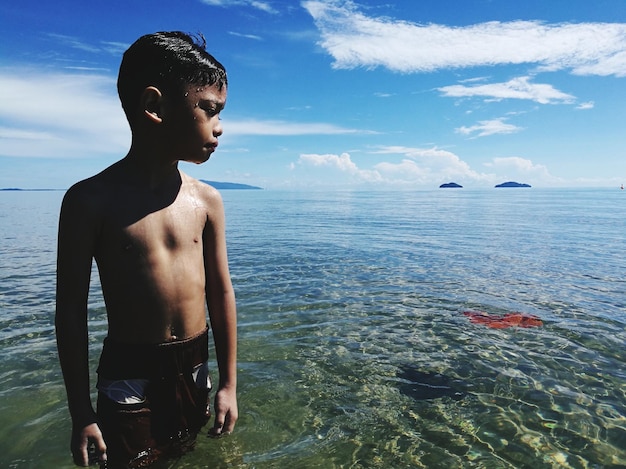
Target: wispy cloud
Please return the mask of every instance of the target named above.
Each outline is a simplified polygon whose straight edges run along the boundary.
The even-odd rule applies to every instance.
[[[113,55],[121,55],[130,47],[129,43],[116,42],[110,41],[102,41],[101,44],[102,49]]]
[[[539,84],[530,82],[530,77],[518,77],[503,83],[496,83],[471,86],[457,85],[446,86],[437,89],[446,97],[483,97],[490,100],[517,99],[531,100],[543,104],[566,103],[571,103],[575,101],[575,97],[569,94],[560,91],[548,84]]]
[[[25,69],[0,69],[0,122],[4,123],[0,130],[2,145],[0,156],[42,157],[59,158],[108,154],[119,155],[126,151],[130,142],[130,133],[117,96],[115,78],[99,74],[76,73],[60,73],[43,76],[37,72]],[[261,136],[342,135],[349,134],[375,134],[373,131],[348,128],[321,122],[306,122],[302,123],[273,120],[228,119],[223,122],[225,138],[242,135]],[[38,89],[45,89],[46,92],[31,100],[22,99]]]
[[[213,6],[228,7],[244,6],[248,6],[265,12],[273,14],[277,13],[277,10],[273,8],[269,2],[254,0],[201,0],[202,3]]]
[[[271,136],[318,135],[366,134],[373,134],[373,131],[346,128],[326,123],[302,123],[282,121],[262,120],[235,120],[231,121],[225,121],[223,125],[226,133],[229,135],[248,135]]]
[[[64,35],[53,33],[48,33],[47,36],[57,42],[66,46],[83,51],[87,52],[96,53],[101,51],[100,48],[84,42],[77,38],[72,36]]]
[[[50,141],[56,139],[55,135],[49,132],[41,131],[31,131],[19,129],[8,127],[0,127],[0,140],[7,142],[11,140],[22,140],[31,142],[36,141]]]
[[[263,39],[263,38],[257,35],[239,33],[237,32],[229,31],[228,35],[229,34],[233,36],[238,37],[255,40],[260,41],[264,40]]]
[[[522,128],[505,122],[505,118],[481,121],[477,124],[469,127],[463,126],[454,130],[463,135],[469,135],[476,134],[477,137],[481,137],[499,134],[508,134],[520,131]]]
[[[102,41],[96,44],[87,43],[79,38],[72,36],[53,33],[47,33],[46,35],[53,40],[65,46],[85,52],[95,53],[100,53],[104,52],[113,55],[120,55],[131,45],[126,43],[107,41]]]
[[[588,102],[586,102],[579,104],[576,108],[576,109],[581,110],[587,110],[592,109],[595,107],[595,103],[592,101]]]
[[[322,36],[320,44],[333,58],[335,68],[383,67],[400,72],[430,72],[442,69],[517,64],[532,64],[545,70],[568,70],[579,75],[626,76],[626,24],[610,23],[547,24],[537,21],[487,22],[464,27],[456,27],[434,24],[425,25],[382,17],[369,17],[362,13],[353,1],[324,1],[312,0],[303,2],[303,6],[313,18]]]
[[[34,71],[23,69],[0,70],[0,120],[5,123],[2,129],[2,156],[37,157],[87,157],[126,151],[130,140],[128,127],[117,97],[114,78],[95,74],[76,74],[62,73],[41,75],[40,70]],[[40,92],[36,99],[24,99],[24,96],[32,96],[32,90],[45,90],[45,94]]]

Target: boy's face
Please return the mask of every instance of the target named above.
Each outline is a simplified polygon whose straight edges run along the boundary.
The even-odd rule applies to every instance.
[[[167,99],[169,103],[165,116],[163,129],[166,143],[171,149],[173,159],[191,162],[199,164],[207,161],[218,146],[218,138],[222,133],[222,128],[219,116],[226,103],[227,91],[225,86],[220,89],[216,85],[206,86],[190,85],[183,92],[183,99],[177,96],[173,99]]]

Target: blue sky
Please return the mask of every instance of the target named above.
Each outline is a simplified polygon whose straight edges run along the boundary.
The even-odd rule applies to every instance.
[[[112,0],[106,2],[24,0],[0,4],[0,187],[61,188],[94,174],[125,155],[131,137],[116,94],[115,82],[122,52],[140,35],[164,29],[204,33],[210,50],[226,67],[229,74],[229,98],[222,116],[224,132],[218,150],[205,165],[180,164],[182,169],[197,178],[251,184],[270,189],[430,189],[452,180],[468,188],[481,188],[512,180],[539,186],[617,187],[626,181],[626,3],[622,0],[390,0],[386,2],[330,0],[192,0],[139,2]]]

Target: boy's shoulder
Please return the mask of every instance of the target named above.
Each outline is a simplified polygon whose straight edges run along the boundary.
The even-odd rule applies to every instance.
[[[107,189],[107,178],[102,173],[98,174],[82,180],[75,183],[67,190],[65,198],[88,198],[92,200]]]
[[[122,173],[120,168],[122,161],[120,160],[98,173],[92,176],[77,182],[67,191],[70,192],[96,192],[101,191],[114,184],[120,179]]]
[[[222,205],[222,198],[220,192],[214,187],[209,184],[194,178],[181,171],[180,172],[183,184],[191,190],[206,203],[212,205],[217,204]]]
[[[115,170],[116,165],[113,165],[95,175],[77,182],[68,189],[63,199],[63,206],[77,211],[82,211],[94,217],[98,215],[107,204],[116,199],[116,190],[119,186]]]

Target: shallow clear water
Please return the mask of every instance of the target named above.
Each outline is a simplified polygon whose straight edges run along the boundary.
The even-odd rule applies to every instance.
[[[225,191],[231,271],[238,298],[240,351],[239,362],[240,421],[233,436],[219,440],[199,437],[198,448],[171,467],[306,468],[456,468],[598,468],[626,466],[626,257],[626,192],[617,190],[455,189],[417,192],[354,192],[302,193],[259,191]],[[56,222],[62,192],[0,192],[0,421],[0,467],[72,467],[68,449],[70,426],[56,353],[53,328]],[[468,310],[500,314],[519,311],[541,317],[542,327],[495,329],[472,323],[461,312]],[[106,331],[105,311],[95,275],[90,304],[93,369]]]

